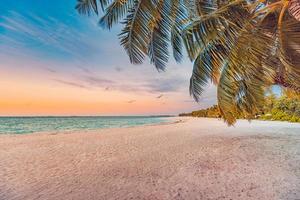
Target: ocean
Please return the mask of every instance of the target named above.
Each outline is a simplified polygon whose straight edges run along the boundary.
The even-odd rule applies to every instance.
[[[164,122],[168,120],[166,116],[100,116],[95,117],[93,116],[83,117],[0,117],[0,134],[22,134],[40,132],[54,132],[65,131],[88,130],[93,130],[105,128],[130,127],[139,125],[154,124]]]

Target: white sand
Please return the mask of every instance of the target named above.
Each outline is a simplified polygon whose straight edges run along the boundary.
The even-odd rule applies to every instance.
[[[43,200],[96,199],[241,199],[262,199],[267,200],[288,199],[292,200],[300,199],[300,125],[291,123],[254,121],[250,124],[246,121],[239,121],[235,128],[229,128],[221,121],[214,119],[200,119],[182,118],[185,122],[170,124],[145,126],[132,128],[109,129],[87,132],[48,134],[33,134],[12,136],[6,135],[0,136],[0,200],[30,200],[39,199]]]

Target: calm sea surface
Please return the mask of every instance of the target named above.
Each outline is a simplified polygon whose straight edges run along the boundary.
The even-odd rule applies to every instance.
[[[125,117],[120,117],[0,117],[0,134],[19,134],[39,132],[48,132],[62,131],[85,130],[92,130],[104,128],[129,127],[148,124],[153,124],[168,121],[167,117],[149,117],[133,116]]]

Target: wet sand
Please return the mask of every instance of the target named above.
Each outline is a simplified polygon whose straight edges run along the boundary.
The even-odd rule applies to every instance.
[[[32,200],[36,199],[45,200],[56,200],[121,199],[239,199],[244,200],[253,199],[257,200],[261,199],[268,200],[286,199],[291,200],[300,199],[300,124],[295,124],[283,122],[272,122],[254,121],[250,124],[246,121],[241,120],[233,127],[228,128],[223,122],[216,119],[194,118],[176,118],[182,122],[128,128],[106,129],[84,132],[49,133],[20,135],[0,135],[0,200]]]

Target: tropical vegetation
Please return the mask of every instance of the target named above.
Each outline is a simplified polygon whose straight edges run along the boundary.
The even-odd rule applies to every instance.
[[[296,122],[300,122],[300,95],[298,94],[286,92],[285,94],[280,97],[277,97],[272,93],[266,96],[264,102],[263,107],[255,115],[252,119],[270,120],[283,121]],[[206,109],[197,110],[190,113],[184,113],[178,115],[180,116],[204,117],[213,118],[221,118],[221,113],[219,107],[215,105]],[[237,118],[243,119],[248,118],[245,116],[241,115]]]
[[[191,113],[182,113],[178,115],[180,116],[186,116],[197,117],[214,118],[221,118],[221,114],[218,106],[216,105],[214,105],[210,107],[205,109],[201,109],[196,111],[192,111]]]
[[[132,64],[140,64],[148,57],[158,70],[164,70],[169,60],[171,53],[177,62],[181,62],[186,53],[193,64],[192,75],[190,79],[190,93],[197,102],[206,85],[212,82],[217,86],[218,107],[222,118],[229,124],[233,124],[239,116],[251,119],[263,108],[265,90],[275,84],[300,92],[300,0],[159,0],[78,0],[76,8],[80,14],[103,13],[98,24],[104,28],[109,29],[120,21],[124,26],[119,36],[121,45],[124,47]]]

